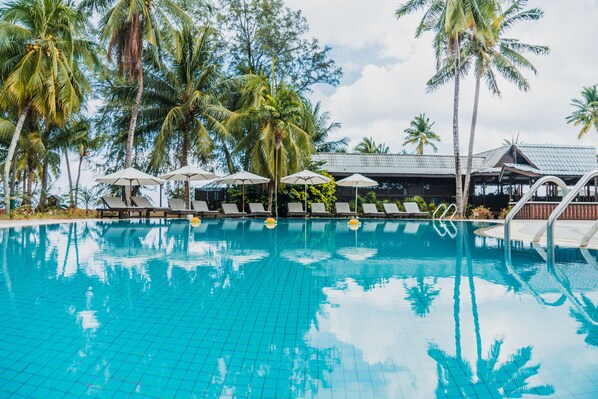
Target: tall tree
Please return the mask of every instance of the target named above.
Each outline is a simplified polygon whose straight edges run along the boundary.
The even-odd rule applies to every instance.
[[[0,10],[0,49],[0,59],[4,60],[0,70],[2,85],[0,96],[2,106],[13,110],[17,122],[7,155],[4,170],[5,210],[10,211],[10,201],[8,195],[11,164],[20,135],[26,120],[30,113],[44,116],[45,125],[53,124],[62,125],[71,114],[79,109],[85,83],[79,69],[82,56],[88,46],[78,36],[82,31],[83,21],[80,15],[62,0],[18,0],[8,4]]]
[[[549,48],[545,46],[523,43],[516,39],[505,37],[509,29],[518,22],[525,21],[536,21],[543,17],[543,12],[540,8],[525,9],[527,0],[516,0],[503,10],[498,7],[495,12],[488,15],[489,25],[485,35],[479,35],[477,31],[467,31],[464,36],[461,50],[463,62],[462,67],[462,73],[473,66],[475,81],[475,92],[469,140],[465,181],[463,191],[463,210],[467,207],[471,179],[474,145],[477,122],[481,81],[483,77],[491,94],[501,97],[502,93],[499,88],[497,77],[501,76],[506,80],[514,84],[521,90],[527,92],[530,88],[529,82],[522,73],[522,69],[526,69],[537,75],[534,65],[523,54],[544,55],[549,54]],[[428,83],[428,87],[433,90],[450,79],[454,79],[455,73],[454,65],[448,62]]]
[[[321,103],[317,102],[315,106],[308,100],[304,98],[304,107],[305,113],[304,120],[312,126],[313,126],[312,139],[317,152],[346,152],[349,140],[349,137],[344,137],[338,140],[329,140],[329,135],[335,130],[341,127],[340,122],[330,122],[330,116],[328,112],[321,111]],[[306,125],[305,130],[309,129]]]
[[[462,197],[463,197],[459,128],[459,97],[461,70],[461,43],[466,32],[475,32],[481,42],[485,42],[489,29],[489,16],[493,14],[497,7],[497,0],[409,0],[397,9],[396,15],[399,19],[409,14],[425,9],[424,15],[416,31],[416,37],[420,37],[424,33],[430,31],[434,33],[433,43],[438,67],[441,63],[452,65],[454,73],[453,78],[454,83],[453,106],[453,148],[455,163],[456,199],[458,210],[458,216],[463,217],[464,213]]]
[[[281,0],[221,0],[222,7],[218,17],[219,24],[230,38],[228,42],[228,52],[230,64],[234,68],[233,74],[248,73],[270,75],[273,59],[276,65],[276,74],[275,81],[282,81],[296,90],[303,91],[318,83],[337,85],[343,72],[329,56],[330,48],[326,46],[322,48],[316,39],[309,40],[305,37],[308,30],[307,21],[300,11],[293,11]]]
[[[578,135],[578,138],[582,138],[593,126],[598,134],[598,85],[594,85],[592,86],[584,87],[581,94],[581,99],[573,99],[571,104],[575,109],[566,119],[568,123],[577,126],[581,125],[581,129]]]
[[[232,131],[241,130],[246,135],[237,143],[236,151],[247,151],[250,157],[250,167],[253,172],[272,178],[269,187],[269,209],[271,209],[273,194],[278,193],[278,177],[297,172],[303,166],[306,159],[305,154],[309,154],[315,151],[312,138],[311,126],[306,128],[304,105],[303,100],[299,93],[281,82],[276,89],[267,77],[258,75],[249,75],[245,77],[245,90],[243,101],[243,109],[229,118],[228,125]]]
[[[355,152],[363,153],[368,154],[387,154],[389,151],[389,147],[384,143],[377,144],[372,137],[364,137],[362,140],[354,149]]]
[[[154,0],[148,1],[126,0],[83,0],[82,7],[105,12],[101,22],[101,34],[103,39],[108,39],[108,56],[111,61],[113,56],[120,75],[132,82],[136,82],[136,93],[127,134],[125,161],[125,167],[131,167],[133,160],[133,151],[135,130],[140,107],[144,84],[143,77],[143,63],[144,43],[149,44],[153,50],[160,49],[162,40],[169,40],[174,29],[173,23],[191,22],[185,12],[173,0]],[[153,51],[154,55],[158,58],[157,51]]]
[[[434,122],[430,123],[430,119],[423,114],[420,114],[413,119],[410,123],[410,127],[404,130],[406,134],[403,144],[403,146],[409,144],[416,145],[416,154],[423,155],[425,146],[430,146],[437,153],[437,148],[434,142],[440,142],[440,136],[432,130]]]
[[[218,100],[220,77],[220,64],[215,52],[214,30],[208,27],[196,28],[185,26],[179,31],[174,32],[174,41],[164,54],[164,64],[152,63],[146,75],[146,93],[142,102],[143,107],[140,116],[139,134],[152,137],[153,144],[149,166],[152,171],[158,171],[169,164],[172,158],[178,159],[178,166],[187,166],[190,158],[196,160],[207,160],[216,143],[227,139],[228,133],[223,121],[232,114]],[[189,199],[189,183],[185,181],[185,199]]]

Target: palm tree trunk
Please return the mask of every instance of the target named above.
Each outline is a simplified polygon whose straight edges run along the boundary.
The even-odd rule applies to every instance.
[[[17,145],[22,129],[30,107],[30,104],[27,104],[24,108],[19,116],[19,119],[12,138],[7,154],[4,167],[4,196],[5,210],[6,214],[10,214],[10,198],[9,194],[10,190],[9,184],[11,165]]]
[[[134,105],[132,112],[127,138],[126,153],[125,164],[125,168],[128,168],[132,166],[132,157],[136,124],[140,107],[140,104],[143,92],[143,69],[139,67],[139,72],[137,78],[138,88]],[[130,187],[125,186],[125,192],[127,204],[130,206],[131,205],[130,201],[131,193]]]
[[[188,159],[189,137],[188,132],[186,128],[184,128],[182,134],[183,132],[181,151],[181,167],[184,167],[188,165]],[[190,209],[190,189],[189,182],[187,179],[184,183],[184,193],[185,199],[186,209]]]
[[[47,195],[48,177],[49,161],[45,155],[42,164],[41,188],[39,204],[38,207],[39,210],[45,210],[47,206]]]
[[[232,157],[224,139],[222,139],[222,148],[225,156],[228,173],[230,174],[234,173],[234,164],[232,158]]]
[[[75,184],[74,203],[76,209],[78,206],[78,201],[79,185],[82,167],[82,163],[84,159],[84,155],[80,156],[78,165],[77,176]]]
[[[472,168],[473,151],[474,145],[475,135],[479,102],[479,95],[481,83],[481,71],[477,70],[476,77],[475,92],[471,126],[469,139],[469,143],[467,159],[467,163],[465,180],[465,184],[463,190],[463,209],[467,209],[468,199],[469,196]]]
[[[75,205],[73,197],[73,186],[72,175],[70,166],[70,162],[68,153],[68,149],[65,148],[64,151],[66,166],[69,185],[69,208],[73,208]]]
[[[462,186],[461,163],[460,155],[459,132],[459,118],[458,114],[459,110],[459,99],[460,77],[460,50],[459,39],[457,38],[455,42],[455,70],[454,93],[453,116],[453,146],[455,161],[455,171],[456,193],[457,213],[458,217],[463,218],[464,213],[462,197],[463,193]]]

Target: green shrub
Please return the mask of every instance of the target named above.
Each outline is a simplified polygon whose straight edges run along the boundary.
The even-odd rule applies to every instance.
[[[494,215],[492,213],[490,209],[480,205],[480,206],[477,207],[472,209],[470,218],[473,219],[494,219]]]
[[[327,210],[331,211],[336,201],[336,183],[333,177],[325,171],[315,171],[315,172],[330,178],[332,180],[328,183],[317,185],[307,185],[307,194],[308,212],[311,208],[311,203],[324,203]],[[284,189],[279,194],[279,210],[286,209],[289,202],[299,202],[304,203],[305,199],[305,189],[303,185],[286,185]]]
[[[514,205],[509,205],[508,207],[501,209],[498,218],[501,219],[506,219],[507,216],[510,211],[512,210],[513,206]]]
[[[405,212],[405,209],[402,203],[402,202],[397,200],[396,202],[395,202],[399,210],[399,211],[404,212]]]
[[[405,199],[405,202],[414,202],[418,204],[419,209],[423,212],[427,212],[428,210],[428,205],[425,201],[421,196],[416,195],[416,196],[409,198]]]

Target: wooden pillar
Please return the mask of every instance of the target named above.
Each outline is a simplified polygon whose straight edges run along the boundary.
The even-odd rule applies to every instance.
[[[513,176],[509,175],[509,202],[512,202],[512,177]]]
[[[595,177],[594,180],[594,187],[595,191],[594,196],[594,201],[597,202],[598,202],[598,177]]]
[[[484,176],[482,180],[482,203],[485,207],[486,203],[486,177]]]

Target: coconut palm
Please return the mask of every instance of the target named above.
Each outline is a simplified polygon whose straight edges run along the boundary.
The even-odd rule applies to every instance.
[[[368,154],[388,154],[389,150],[388,146],[384,143],[377,144],[372,137],[364,137],[362,140],[354,149],[355,152],[363,153]]]
[[[190,18],[186,14],[173,0],[162,0],[140,1],[134,0],[85,0],[81,3],[83,8],[94,9],[105,13],[101,21],[101,35],[103,39],[108,39],[108,56],[110,61],[114,55],[119,74],[132,82],[136,82],[136,94],[131,113],[126,144],[125,167],[131,167],[133,158],[134,135],[144,87],[143,74],[143,63],[144,43],[150,44],[153,50],[159,49],[163,40],[169,40],[174,30],[173,22],[191,23]]]
[[[269,209],[271,209],[273,196],[278,190],[278,176],[291,174],[300,170],[306,160],[304,155],[313,153],[315,149],[312,139],[312,132],[313,126],[305,120],[304,102],[299,94],[282,82],[276,88],[270,83],[268,78],[262,75],[249,75],[244,77],[245,83],[242,101],[243,109],[229,118],[228,125],[232,131],[243,131],[245,136],[241,138],[236,147],[235,152],[246,151],[250,158],[250,167],[253,172],[271,178],[269,186]]]
[[[573,99],[571,105],[576,108],[566,119],[567,123],[577,126],[581,125],[581,129],[578,135],[578,138],[582,138],[593,126],[598,134],[598,85],[594,85],[592,86],[584,87],[581,94],[581,99]]]
[[[423,18],[416,30],[416,37],[420,37],[424,32],[434,32],[433,40],[437,65],[439,65],[442,59],[445,65],[451,65],[453,69],[454,92],[453,99],[453,148],[455,164],[456,200],[458,208],[457,212],[459,216],[463,216],[463,197],[459,135],[459,97],[461,69],[461,44],[466,32],[474,32],[481,42],[485,44],[486,38],[489,34],[490,19],[497,7],[497,0],[464,0],[460,1],[442,0],[409,0],[397,9],[396,15],[399,19],[409,14],[425,9]]]
[[[17,121],[4,166],[4,189],[8,192],[10,169],[17,144],[27,118],[32,113],[43,116],[46,125],[63,125],[69,116],[79,109],[82,97],[88,85],[80,68],[81,59],[90,60],[90,42],[81,38],[80,34],[83,30],[83,20],[80,14],[71,8],[62,0],[18,0],[8,4],[0,10],[0,57],[4,61],[0,70],[0,77],[2,84],[0,91],[1,105],[12,110]],[[10,200],[5,194],[5,210],[10,211]]]
[[[473,66],[475,79],[475,90],[466,169],[466,174],[463,192],[463,210],[467,207],[472,170],[473,154],[478,111],[481,80],[484,79],[488,88],[492,95],[501,96],[501,92],[498,85],[497,76],[501,76],[508,81],[514,84],[521,90],[527,92],[531,87],[521,70],[526,69],[537,75],[536,67],[523,55],[526,53],[536,55],[545,55],[549,53],[549,48],[545,46],[523,43],[516,39],[504,37],[508,30],[520,21],[536,21],[543,17],[543,12],[540,8],[524,9],[528,0],[516,0],[503,11],[497,10],[489,15],[490,23],[487,34],[482,36],[473,31],[469,31],[464,35],[461,49],[462,57],[462,72]],[[455,77],[455,67],[452,63],[448,63],[428,81],[428,87],[433,90]]]
[[[425,146],[430,146],[437,153],[437,148],[433,141],[440,142],[440,136],[431,130],[435,122],[430,123],[430,119],[423,114],[420,114],[413,119],[410,123],[410,127],[403,131],[407,134],[402,145],[412,144],[416,145],[416,154],[423,155]]]
[[[344,137],[338,140],[332,141],[328,140],[329,135],[335,130],[341,127],[340,122],[329,122],[330,116],[328,112],[321,112],[321,103],[317,102],[315,106],[308,100],[304,98],[304,108],[306,113],[305,120],[313,126],[312,140],[313,140],[317,152],[345,152],[349,141],[349,137]]]
[[[190,158],[206,160],[215,146],[214,141],[226,140],[228,132],[222,121],[232,114],[218,101],[218,86],[221,76],[219,63],[215,53],[215,31],[210,27],[195,28],[186,26],[173,33],[173,42],[164,53],[164,63],[149,63],[145,77],[145,92],[140,113],[137,134],[152,142],[149,168],[156,172],[168,165],[171,158],[179,159],[179,166],[187,166]],[[185,198],[189,198],[189,183],[185,181]],[[171,149],[177,148],[176,154]]]

